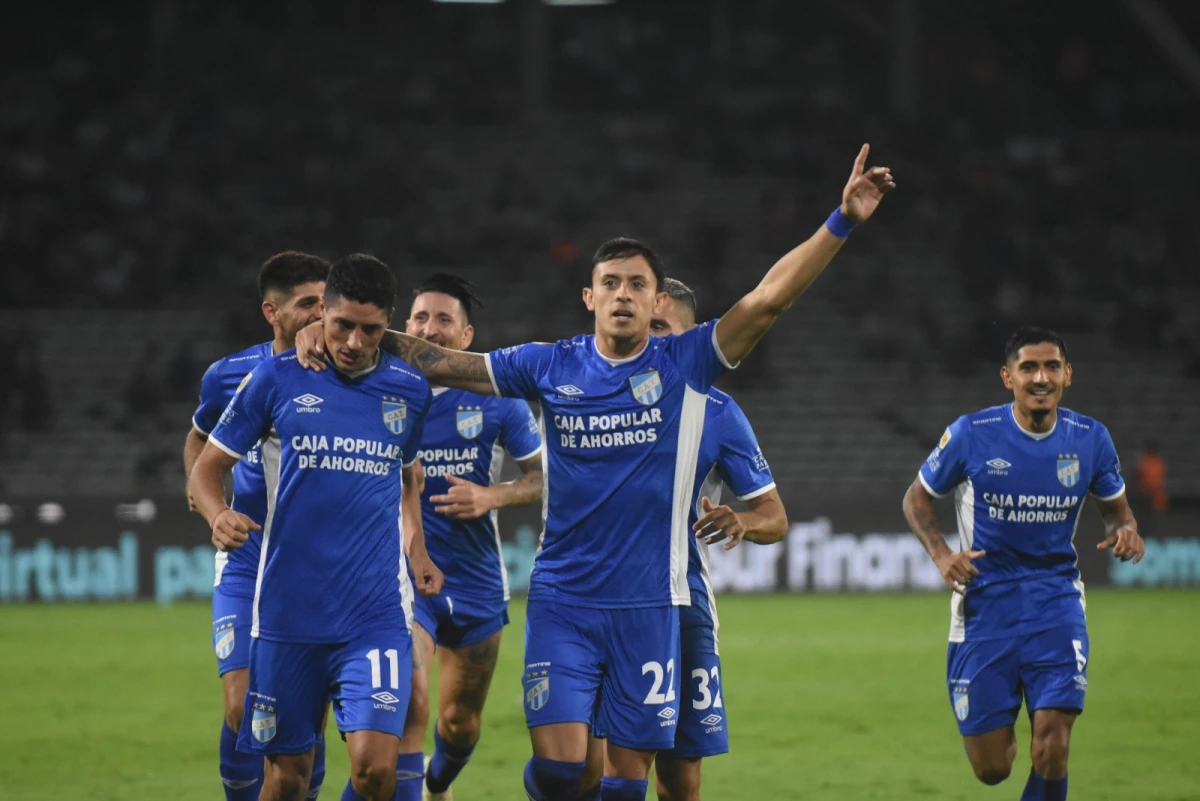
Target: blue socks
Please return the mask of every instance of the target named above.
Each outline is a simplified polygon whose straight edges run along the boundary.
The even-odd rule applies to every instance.
[[[1061,779],[1053,780],[1043,778],[1031,769],[1028,781],[1021,797],[1021,801],[1065,801],[1067,795],[1068,777],[1065,776]]]
[[[310,800],[315,800],[318,796],[325,778],[325,739],[323,735],[318,737],[314,753],[314,763],[308,792],[306,798]]]
[[[220,738],[219,754],[220,776],[223,784],[226,801],[257,801],[262,786],[264,769],[264,761],[262,756],[239,752],[236,748],[238,733],[230,728],[223,721]]]
[[[353,788],[352,782],[348,780],[341,797],[341,801],[365,801]]]
[[[605,777],[601,779],[601,790],[600,797],[601,801],[644,801],[648,787],[648,780],[636,780]]]
[[[425,781],[430,793],[444,793],[466,765],[470,758],[475,746],[461,747],[446,742],[442,739],[435,722],[434,731],[434,739],[435,747]]]
[[[524,783],[526,791],[531,801],[575,801],[580,791],[580,784],[587,762],[560,762],[534,756],[527,762],[524,773]]]
[[[424,772],[424,753],[418,752],[410,754],[400,754],[397,759],[396,776],[397,780],[394,801],[421,801]]]

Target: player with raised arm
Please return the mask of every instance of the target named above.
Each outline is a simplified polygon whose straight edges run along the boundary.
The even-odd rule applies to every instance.
[[[417,456],[424,420],[432,398],[426,378],[377,346],[393,311],[396,283],[390,269],[371,256],[355,255],[340,259],[330,270],[324,293],[323,337],[335,369],[320,375],[300,368],[292,351],[264,360],[244,378],[192,469],[189,487],[196,506],[211,526],[213,544],[224,552],[244,547],[251,532],[262,528],[260,567],[253,601],[248,702],[254,710],[242,720],[238,748],[266,756],[263,801],[292,801],[305,798],[327,698],[332,695],[338,726],[347,742],[352,773],[342,799],[391,800],[396,785],[395,769],[411,684],[411,586],[401,541],[407,533],[409,558],[422,593],[437,593],[441,577],[428,558],[419,524],[421,476]],[[262,524],[226,505],[222,480],[244,455],[261,442],[268,507]]]
[[[649,769],[658,751],[672,748],[680,685],[675,666],[680,644],[678,606],[688,604],[688,520],[708,392],[718,377],[749,354],[762,336],[837,254],[854,224],[869,218],[894,182],[887,168],[863,169],[869,148],[862,146],[838,207],[814,234],[772,267],[760,284],[720,318],[676,336],[650,337],[650,321],[659,299],[664,275],[654,251],[635,240],[611,240],[597,251],[582,299],[595,316],[595,334],[549,344],[528,344],[483,355],[446,349],[403,334],[384,344],[437,383],[483,394],[539,400],[546,429],[543,539],[531,577],[527,611],[524,698],[533,751],[524,774],[526,793],[536,801],[580,798],[592,725],[609,736],[601,799],[644,799]],[[298,337],[298,351],[305,362],[320,367],[310,328]]]
[[[253,346],[212,363],[202,379],[199,405],[194,415],[184,448],[185,477],[189,475],[211,432],[243,379],[265,359],[294,347],[296,332],[320,318],[321,299],[330,264],[318,256],[289,251],[274,255],[261,266],[258,281],[262,313],[274,331],[274,340]],[[223,690],[224,715],[219,744],[220,775],[227,801],[257,801],[261,787],[264,765],[262,755],[240,752],[235,748],[247,689],[252,609],[260,556],[261,532],[255,531],[241,549],[216,552],[213,598],[213,643]],[[266,519],[267,499],[260,449],[256,444],[234,468],[232,508],[260,524]],[[315,799],[324,778],[324,738],[317,743],[310,794]]]
[[[709,571],[708,545],[723,541],[727,551],[743,540],[763,544],[780,541],[787,533],[787,515],[768,464],[744,412],[730,396],[714,388],[709,391],[689,523],[695,536],[689,539],[688,576],[691,605],[680,607],[680,683],[689,682],[686,698],[682,699],[673,749],[659,752],[655,761],[656,790],[660,801],[699,801],[702,759],[729,752],[729,740],[718,639],[719,625]],[[650,322],[653,336],[680,335],[696,326],[697,305],[694,291],[676,279],[666,278],[663,286],[666,296]],[[747,508],[740,513],[720,503],[722,484],[727,485]],[[596,766],[589,764],[589,776],[598,773]],[[589,763],[602,751],[593,748]]]
[[[540,502],[542,489],[541,440],[539,429],[527,401],[479,395],[435,385],[419,453],[425,474],[422,514],[428,552],[446,578],[440,595],[415,600],[413,636],[416,659],[412,701],[401,749],[396,801],[444,801],[451,798],[450,785],[466,765],[480,737],[482,711],[497,662],[503,627],[508,624],[508,581],[498,533],[497,510]],[[437,345],[462,350],[470,346],[475,333],[470,318],[479,301],[469,283],[455,276],[437,273],[414,290],[406,333]],[[434,729],[434,752],[423,765],[422,750],[429,716],[428,675],[436,644],[440,678],[438,717]],[[506,452],[520,466],[521,477],[498,484]]]
[[[1087,496],[1094,497],[1106,526],[1105,536],[1098,546],[1124,561],[1141,561],[1145,548],[1126,497],[1118,457],[1108,430],[1099,421],[1058,406],[1073,374],[1063,339],[1047,328],[1025,327],[1015,331],[1006,344],[1001,377],[1014,401],[961,417],[948,427],[904,497],[903,510],[911,527],[937,565],[952,594],[947,670],[948,694],[971,765],[980,781],[993,786],[1009,777],[1016,751],[1014,724],[1023,700],[1032,721],[1032,766],[1022,801],[1058,801],[1067,797],[1067,757],[1072,726],[1084,707],[1090,651],[1085,616],[1085,598],[1073,540]],[[937,528],[932,502],[953,490],[959,522],[960,552],[951,552]]]

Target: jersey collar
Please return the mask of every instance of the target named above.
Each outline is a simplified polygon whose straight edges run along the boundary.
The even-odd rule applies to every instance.
[[[646,353],[650,346],[651,337],[648,336],[641,350],[631,356],[620,359],[613,359],[604,355],[599,350],[595,335],[592,339],[594,351],[598,357],[602,359],[611,366],[615,367],[630,363],[636,360]]]
[[[1056,430],[1059,419],[1058,409],[1056,412],[1056,419],[1054,424],[1049,431],[1041,433],[1033,433],[1023,428],[1015,418],[1014,403],[1010,403],[1008,408],[1010,420],[1015,427],[1023,434],[1031,439],[1040,441],[1049,438]]]

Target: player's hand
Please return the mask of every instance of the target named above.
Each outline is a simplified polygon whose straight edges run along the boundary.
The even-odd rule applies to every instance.
[[[430,501],[435,504],[435,512],[457,520],[474,520],[486,514],[496,507],[495,499],[490,487],[485,487],[455,476],[445,476],[451,485],[447,493],[430,496]]]
[[[301,329],[296,336],[296,346],[297,360],[302,367],[319,372],[324,370],[327,366],[325,360],[323,322],[316,321]]]
[[[409,562],[416,584],[416,590],[420,596],[425,597],[437,595],[442,589],[444,582],[444,574],[432,561],[426,552],[422,550],[409,556]]]
[[[986,551],[967,551],[965,552],[949,552],[936,559],[935,562],[947,586],[955,592],[965,595],[966,587],[979,573],[972,563],[972,560],[986,555]]]
[[[250,532],[260,530],[261,526],[247,516],[230,509],[224,509],[214,519],[212,525],[212,542],[218,550],[227,552],[238,549],[247,541]]]
[[[1132,560],[1134,564],[1140,562],[1145,552],[1145,544],[1135,527],[1131,525],[1124,525],[1108,534],[1104,540],[1097,545],[1098,550],[1107,550],[1111,548],[1114,556],[1125,562]]]
[[[842,214],[856,224],[867,220],[874,212],[885,194],[896,186],[888,167],[874,167],[863,172],[869,151],[869,144],[864,144],[854,163],[850,178],[843,191],[841,210]]]
[[[706,496],[701,498],[701,507],[705,514],[692,526],[696,536],[709,545],[725,541],[724,550],[729,550],[737,546],[743,539],[746,533],[745,528],[738,514],[728,505],[714,506]]]

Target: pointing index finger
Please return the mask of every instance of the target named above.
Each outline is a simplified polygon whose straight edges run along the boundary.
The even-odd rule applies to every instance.
[[[854,163],[851,177],[854,178],[861,176],[864,172],[865,165],[869,152],[869,143],[864,143],[861,148],[859,153]]]

